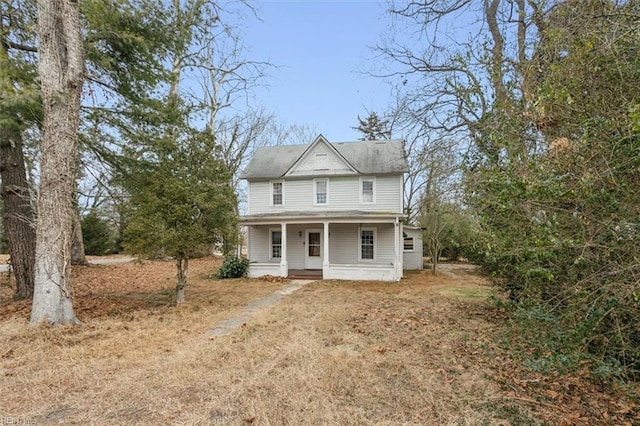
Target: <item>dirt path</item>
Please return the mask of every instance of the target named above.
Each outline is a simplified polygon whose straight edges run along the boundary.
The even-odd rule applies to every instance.
[[[277,291],[264,298],[252,302],[245,307],[242,314],[219,322],[213,329],[207,331],[206,336],[210,338],[214,338],[229,335],[244,325],[261,310],[272,306],[281,300],[285,296],[293,293],[304,286],[314,282],[313,280],[292,280],[285,288]]]

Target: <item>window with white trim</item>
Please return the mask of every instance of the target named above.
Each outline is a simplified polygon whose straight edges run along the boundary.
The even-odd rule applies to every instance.
[[[271,181],[271,206],[282,206],[284,203],[284,181]]]
[[[360,178],[360,202],[365,204],[370,203],[375,203],[375,178]]]
[[[404,252],[413,252],[414,250],[414,237],[404,237]]]
[[[279,229],[270,229],[270,259],[280,259],[282,255],[282,231]]]
[[[359,232],[359,260],[370,261],[375,260],[376,228],[361,228]]]
[[[324,205],[328,204],[329,190],[329,179],[314,179],[313,183],[314,187],[314,205]]]

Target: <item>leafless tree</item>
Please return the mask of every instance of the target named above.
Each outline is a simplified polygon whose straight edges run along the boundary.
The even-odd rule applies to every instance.
[[[376,75],[393,80],[403,89],[406,104],[423,127],[437,134],[446,133],[448,138],[457,140],[463,145],[472,146],[491,162],[510,161],[523,162],[539,141],[534,133],[527,135],[533,121],[532,117],[521,117],[521,122],[511,126],[503,126],[502,114],[511,114],[529,100],[525,82],[530,69],[531,41],[542,22],[540,17],[553,2],[530,0],[423,0],[414,2],[391,2],[390,10],[394,31],[375,48],[383,64]],[[519,134],[520,144],[506,144],[499,135]]]
[[[315,127],[311,127],[307,125],[296,124],[288,125],[273,119],[267,130],[265,139],[269,140],[274,145],[306,144],[311,142],[318,136],[319,132]]]

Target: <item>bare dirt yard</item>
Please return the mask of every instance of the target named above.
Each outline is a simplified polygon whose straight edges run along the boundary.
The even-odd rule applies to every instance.
[[[174,262],[147,261],[143,263],[82,266],[72,270],[76,291],[74,304],[82,325],[71,327],[28,327],[29,302],[11,302],[10,280],[4,275],[0,289],[0,414],[3,424],[184,424],[278,425],[413,424],[419,425],[640,424],[640,418],[630,388],[598,387],[581,373],[549,378],[526,369],[498,343],[504,334],[505,315],[487,299],[492,295],[498,296],[474,267],[467,265],[443,265],[441,275],[414,272],[398,283],[323,281],[313,283],[263,309],[229,336],[209,338],[207,332],[223,321],[241,314],[245,305],[283,288],[287,283],[253,279],[219,280],[214,277],[221,261],[217,258],[192,260],[185,304],[179,307],[170,306],[175,276]]]

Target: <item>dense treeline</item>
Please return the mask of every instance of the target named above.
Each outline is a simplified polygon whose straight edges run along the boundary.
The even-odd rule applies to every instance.
[[[639,97],[640,76],[638,72],[640,8],[633,2],[619,6],[603,2],[570,2],[559,6],[549,14],[530,66],[535,68],[528,83],[532,98],[518,114],[534,114],[537,133],[545,141],[545,149],[531,155],[527,162],[506,164],[486,162],[466,175],[474,187],[467,190],[469,203],[478,214],[483,230],[475,244],[474,259],[497,274],[513,300],[520,302],[528,314],[546,325],[535,329],[549,331],[542,336],[546,344],[538,356],[575,361],[571,356],[581,353],[596,361],[599,371],[638,377],[640,373],[640,251],[637,244],[640,234],[640,145]],[[503,140],[506,145],[521,143],[516,138]]]
[[[510,296],[509,308],[521,339],[512,343],[527,345],[528,363],[535,368],[569,368],[587,364],[602,377],[640,378],[640,251],[637,244],[640,237],[640,88],[640,2],[604,1],[492,1],[485,1],[480,12],[464,1],[399,2],[393,12],[400,20],[409,18],[420,25],[424,43],[422,49],[402,49],[392,44],[380,48],[402,68],[397,74],[408,80],[407,98],[414,116],[422,120],[424,131],[456,138],[465,157],[460,184],[464,194],[460,201],[471,227],[464,254],[493,274]],[[449,42],[450,50],[441,49],[442,28],[455,28],[456,24],[478,29],[476,35],[463,40],[463,27]]]

